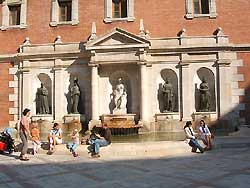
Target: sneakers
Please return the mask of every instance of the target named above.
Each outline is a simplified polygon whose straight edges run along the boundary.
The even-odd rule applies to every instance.
[[[78,154],[77,153],[73,153],[74,158],[75,157],[78,157]]]

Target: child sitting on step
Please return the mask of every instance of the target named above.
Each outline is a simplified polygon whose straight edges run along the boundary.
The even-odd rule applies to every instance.
[[[80,143],[78,130],[76,129],[74,129],[71,135],[72,142],[68,143],[66,146],[70,151],[73,155],[75,157],[77,157],[78,156],[77,151],[77,147],[78,147]]]
[[[41,147],[40,136],[40,132],[38,128],[38,124],[35,120],[35,122],[32,122],[31,136],[32,140],[33,150],[33,155],[35,155]]]

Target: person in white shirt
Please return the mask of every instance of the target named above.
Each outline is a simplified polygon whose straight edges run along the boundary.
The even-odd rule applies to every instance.
[[[62,144],[63,140],[62,142],[62,132],[61,128],[60,128],[58,123],[54,123],[53,128],[52,128],[48,137],[48,139],[50,146],[50,151],[53,151],[55,145],[60,144]]]
[[[197,148],[198,148],[201,154],[202,152],[203,154],[204,150],[200,145],[196,139],[195,135],[196,135],[193,130],[191,121],[187,121],[184,127],[184,131],[186,135],[186,141],[189,145],[190,146],[192,147],[192,152],[196,152]]]
[[[212,136],[210,131],[207,125],[206,125],[204,120],[202,120],[201,119],[200,124],[198,127],[198,131],[201,138],[203,142],[206,146],[205,150],[211,150],[212,148]]]

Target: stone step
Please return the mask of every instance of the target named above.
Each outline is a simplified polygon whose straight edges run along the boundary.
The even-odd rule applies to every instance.
[[[140,157],[141,156],[156,157],[167,156],[175,156],[186,155],[190,153],[190,147],[183,141],[161,141],[157,142],[152,142],[130,143],[113,143],[107,147],[103,147],[100,149],[102,156],[111,157],[109,156],[115,157],[128,156],[126,157],[132,156],[136,156]],[[242,138],[232,138],[224,137],[226,138],[220,137],[222,138],[216,138],[213,143],[214,149],[227,148],[237,148],[250,147],[250,137]],[[53,154],[54,155],[70,154],[69,150],[66,147],[66,143],[61,145],[57,145]],[[87,149],[88,145],[80,145],[78,148],[79,155],[84,156],[88,156],[88,151]],[[39,153],[44,154],[48,153],[48,147],[46,143],[43,144],[43,149],[40,149]],[[33,144],[29,143],[30,153]],[[198,141],[204,146],[200,140]]]

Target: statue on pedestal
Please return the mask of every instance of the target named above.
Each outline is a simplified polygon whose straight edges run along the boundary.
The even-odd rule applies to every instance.
[[[163,86],[162,87],[163,96],[164,110],[163,112],[173,112],[174,108],[174,98],[173,87],[171,83],[170,83],[168,79],[167,78]]]
[[[122,82],[122,78],[120,78],[119,77],[118,82],[116,86],[111,95],[111,99],[114,105],[113,114],[126,114],[127,112],[127,107],[126,109],[127,101],[127,95],[125,87],[123,83]]]
[[[37,109],[37,114],[49,114],[49,110],[48,97],[48,90],[45,88],[43,83],[41,83],[41,87],[37,89],[36,97]]]
[[[71,113],[78,114],[79,114],[78,109],[79,100],[80,96],[80,90],[78,84],[78,79],[76,78],[74,78],[74,82],[72,87],[70,88],[71,104],[72,104]]]
[[[202,79],[202,83],[200,85],[200,111],[206,112],[210,110],[210,103],[211,97],[210,90],[209,86],[204,77]]]

